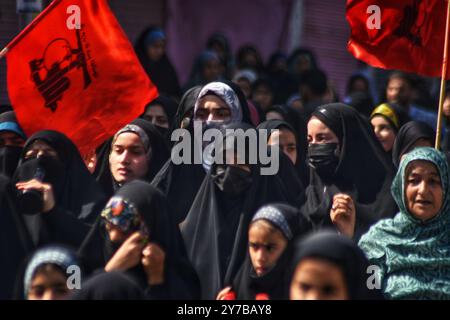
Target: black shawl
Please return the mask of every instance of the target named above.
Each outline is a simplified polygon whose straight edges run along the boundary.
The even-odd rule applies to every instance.
[[[89,172],[80,155],[78,150],[71,140],[61,133],[48,130],[38,132],[30,137],[25,144],[23,152],[13,179],[14,183],[33,179],[33,174],[27,167],[27,161],[24,157],[31,145],[38,140],[46,142],[56,151],[63,166],[63,176],[58,176],[58,186],[53,186],[56,205],[51,211],[31,216],[24,216],[25,222],[35,245],[39,246],[49,243],[60,243],[78,247],[89,229],[89,225],[95,221],[100,209],[104,204],[105,198],[101,189]]]
[[[134,180],[121,187],[115,194],[133,204],[141,215],[149,233],[150,237],[149,241],[158,244],[165,252],[166,258],[165,263],[164,284],[152,287],[148,286],[145,272],[141,264],[127,271],[143,289],[147,290],[147,295],[153,299],[194,299],[199,297],[199,285],[197,276],[187,258],[185,248],[179,230],[171,220],[167,200],[161,192],[144,181]],[[79,252],[89,272],[99,268],[103,268],[112,257],[120,245],[114,244],[110,241],[105,229],[103,220],[100,216],[81,246]]]

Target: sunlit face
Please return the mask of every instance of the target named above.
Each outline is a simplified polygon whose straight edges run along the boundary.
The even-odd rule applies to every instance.
[[[443,199],[443,191],[439,172],[432,162],[421,160],[417,160],[410,163],[407,168],[405,175],[405,196],[408,210],[412,216],[423,221],[429,220],[437,215],[442,207]]]
[[[258,103],[261,108],[263,111],[268,110],[271,106],[272,108],[273,100],[273,95],[269,88],[265,86],[259,86],[254,90],[253,95],[253,100],[257,103]]]
[[[394,103],[398,103],[402,105],[407,105],[409,102],[411,94],[411,90],[410,86],[404,79],[398,78],[394,78],[389,81],[386,91],[386,97],[388,102]]]
[[[161,59],[165,52],[165,41],[163,40],[157,40],[151,45],[147,47],[147,54],[150,60],[153,61],[158,61]]]
[[[343,273],[340,268],[336,265],[323,259],[315,258],[304,258],[297,266],[295,270],[290,289],[290,300],[348,300],[349,296]]]
[[[46,265],[38,270],[32,280],[30,286],[28,293],[27,300],[61,300],[66,299],[69,293],[69,290],[67,286],[67,279],[63,272],[54,266],[52,265]]]
[[[280,129],[271,134],[268,143],[270,145],[274,145],[278,144],[281,150],[287,155],[295,166],[297,159],[297,147],[296,138],[294,134],[290,130],[284,129]]]
[[[141,140],[137,134],[130,132],[126,132],[119,135],[113,143],[111,152],[109,157],[109,161],[111,173],[114,179],[117,183],[121,184],[135,180],[144,178],[148,170],[148,162],[149,160],[143,144]]]
[[[25,140],[20,136],[17,134],[13,132],[7,131],[3,131],[1,132],[0,133],[0,147],[8,146],[21,147],[25,144]]]
[[[195,114],[195,119],[203,122],[210,121],[220,121],[225,122],[231,119],[231,111],[228,105],[222,99],[217,96],[213,95],[206,95],[200,99],[198,108]]]
[[[25,159],[36,158],[44,156],[59,159],[59,157],[57,151],[47,143],[41,140],[36,140],[27,150],[25,154]]]
[[[443,104],[443,112],[446,117],[450,117],[450,94],[448,94],[445,98]]]
[[[335,143],[339,143],[339,140],[335,133],[321,121],[316,117],[312,116],[307,125],[308,133],[308,144],[316,144]]]
[[[252,224],[249,230],[249,252],[252,264],[255,271],[258,276],[261,276],[265,274],[273,268],[284,251],[287,245],[288,241],[279,230],[273,227],[269,222],[262,220],[258,220]]]
[[[169,128],[169,121],[167,115],[164,110],[163,106],[159,105],[152,105],[147,108],[147,109],[142,117],[146,120],[157,126],[164,128]]]
[[[371,123],[374,131],[377,138],[381,143],[383,148],[386,152],[391,151],[394,144],[395,139],[396,135],[395,131],[391,124],[382,116],[376,116],[371,119]]]

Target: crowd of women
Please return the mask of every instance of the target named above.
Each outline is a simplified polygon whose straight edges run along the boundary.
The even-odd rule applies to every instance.
[[[369,78],[359,74],[349,79],[346,97],[340,101],[310,50],[298,49],[289,57],[277,51],[265,67],[256,49],[249,45],[240,49],[234,62],[227,39],[221,34],[212,35],[195,65],[190,79],[183,90],[164,50],[165,33],[157,28],[149,28],[138,40],[135,51],[160,92],[159,98],[147,104],[141,117],[124,126],[100,146],[92,157],[82,157],[73,143],[62,133],[45,130],[26,137],[12,110],[0,113],[0,299],[72,299],[76,300],[145,299],[303,300],[320,299],[450,299],[450,175],[447,152],[450,142],[445,131],[442,151],[434,150],[436,114],[421,106],[414,79],[398,71],[390,75],[381,104],[373,105]],[[194,123],[222,131],[227,142],[219,146],[236,161],[217,161],[206,156],[202,163],[174,163],[171,158],[172,132],[181,128],[193,133]],[[279,151],[279,170],[274,175],[262,175],[260,169],[266,164],[252,162],[248,152],[252,147],[247,140],[244,154],[237,152],[237,138],[228,129],[240,129],[246,132],[267,131],[268,152]],[[188,142],[206,154],[203,143],[193,138]],[[450,90],[444,106],[444,116],[450,116]]]

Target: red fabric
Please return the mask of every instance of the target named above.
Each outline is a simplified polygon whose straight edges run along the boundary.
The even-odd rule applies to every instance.
[[[28,136],[39,130],[51,129],[63,132],[76,144],[83,156],[87,154],[122,127],[140,115],[143,111],[146,104],[158,96],[157,90],[141,66],[129,41],[108,6],[106,0],[61,0],[43,15],[31,29],[25,32],[19,41],[14,41],[7,56],[7,70],[8,94],[21,126]],[[72,15],[65,12],[70,5],[78,5],[81,13],[81,30],[70,30],[67,26],[66,20]]]
[[[445,32],[447,4],[445,0],[428,0],[424,1],[412,0],[393,1],[389,0],[347,0],[347,20],[351,28],[351,34],[347,49],[357,58],[375,67],[390,69],[396,69],[428,76],[441,77]],[[381,29],[371,29],[367,28],[366,21],[373,13],[367,13],[367,8],[371,5],[377,5],[381,10]],[[446,76],[448,80],[450,73],[449,68]]]

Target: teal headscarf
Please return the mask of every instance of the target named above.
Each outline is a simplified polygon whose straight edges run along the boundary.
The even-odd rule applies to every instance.
[[[445,156],[440,152],[432,148],[416,148],[406,155],[402,161],[396,176],[392,184],[391,191],[400,211],[394,218],[382,220],[376,224],[361,238],[359,245],[366,254],[371,263],[380,267],[381,284],[386,298],[395,299],[450,299],[450,195],[448,190],[450,181],[449,168]],[[408,212],[405,197],[405,175],[408,165],[415,160],[424,160],[433,163],[439,172],[443,191],[443,202],[439,213],[431,219],[424,222],[415,218]]]

